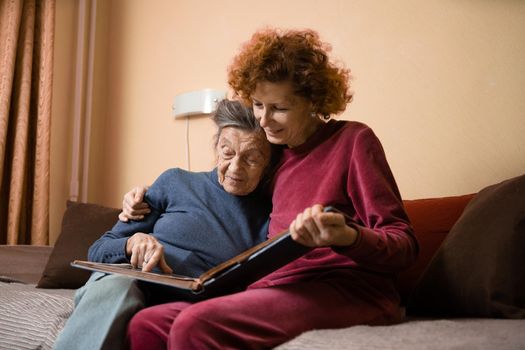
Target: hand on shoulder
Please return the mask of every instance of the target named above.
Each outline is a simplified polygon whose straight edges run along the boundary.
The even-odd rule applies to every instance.
[[[122,211],[119,215],[119,220],[124,222],[128,222],[130,220],[143,220],[145,215],[149,214],[151,211],[149,208],[148,204],[144,201],[144,197],[149,187],[147,186],[137,186],[125,194],[123,198],[122,207]]]

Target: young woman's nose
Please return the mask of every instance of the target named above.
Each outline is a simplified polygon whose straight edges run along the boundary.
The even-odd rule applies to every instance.
[[[267,108],[265,108],[265,109],[261,111],[260,116],[259,122],[262,128],[263,127],[269,126],[268,125],[271,119],[271,110]]]

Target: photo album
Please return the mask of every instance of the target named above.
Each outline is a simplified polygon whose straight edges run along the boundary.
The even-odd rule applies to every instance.
[[[285,232],[259,244],[228,260],[214,267],[197,277],[191,277],[174,274],[151,272],[144,272],[139,268],[133,268],[131,264],[121,264],[101,263],[76,260],[70,264],[74,267],[111,274],[119,274],[142,281],[159,284],[175,288],[177,294],[183,294],[192,297],[204,298],[221,295],[244,289],[248,285],[301,256],[311,249],[294,241],[289,232]]]
[[[303,255],[312,249],[294,241],[288,230],[284,232],[265,241],[214,267],[197,277],[191,277],[174,274],[151,272],[144,272],[139,268],[133,268],[131,264],[121,264],[101,263],[76,260],[70,264],[74,267],[111,274],[118,274],[139,280],[175,288],[174,293],[197,299],[205,298],[222,295],[242,290],[252,283]],[[324,207],[325,212],[341,212],[331,207]]]

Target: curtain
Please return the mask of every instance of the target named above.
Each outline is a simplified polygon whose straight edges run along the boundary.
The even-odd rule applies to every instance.
[[[0,244],[22,244],[45,245],[49,243],[49,181],[52,78],[55,9],[55,0],[0,0],[0,235]]]

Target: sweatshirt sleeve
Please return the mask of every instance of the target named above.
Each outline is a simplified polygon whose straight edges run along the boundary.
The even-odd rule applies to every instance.
[[[391,273],[405,269],[414,263],[418,254],[419,247],[403,205],[401,197],[380,142],[370,128],[366,128],[358,134],[354,141],[350,162],[347,183],[348,194],[352,201],[355,211],[355,217],[347,223],[358,231],[358,240],[352,245],[348,247],[334,247],[335,251],[350,257],[361,265],[378,272]]]
[[[128,239],[136,233],[139,232],[150,234],[152,233],[156,222],[160,216],[165,210],[167,205],[166,200],[167,189],[166,185],[169,181],[170,175],[170,171],[166,171],[153,183],[146,193],[145,200],[148,204],[151,210],[149,214],[145,216],[144,220],[124,222],[118,221],[110,231],[108,231],[92,244],[88,251],[88,260],[96,262],[111,263],[129,263],[129,258],[126,253],[126,244]]]

